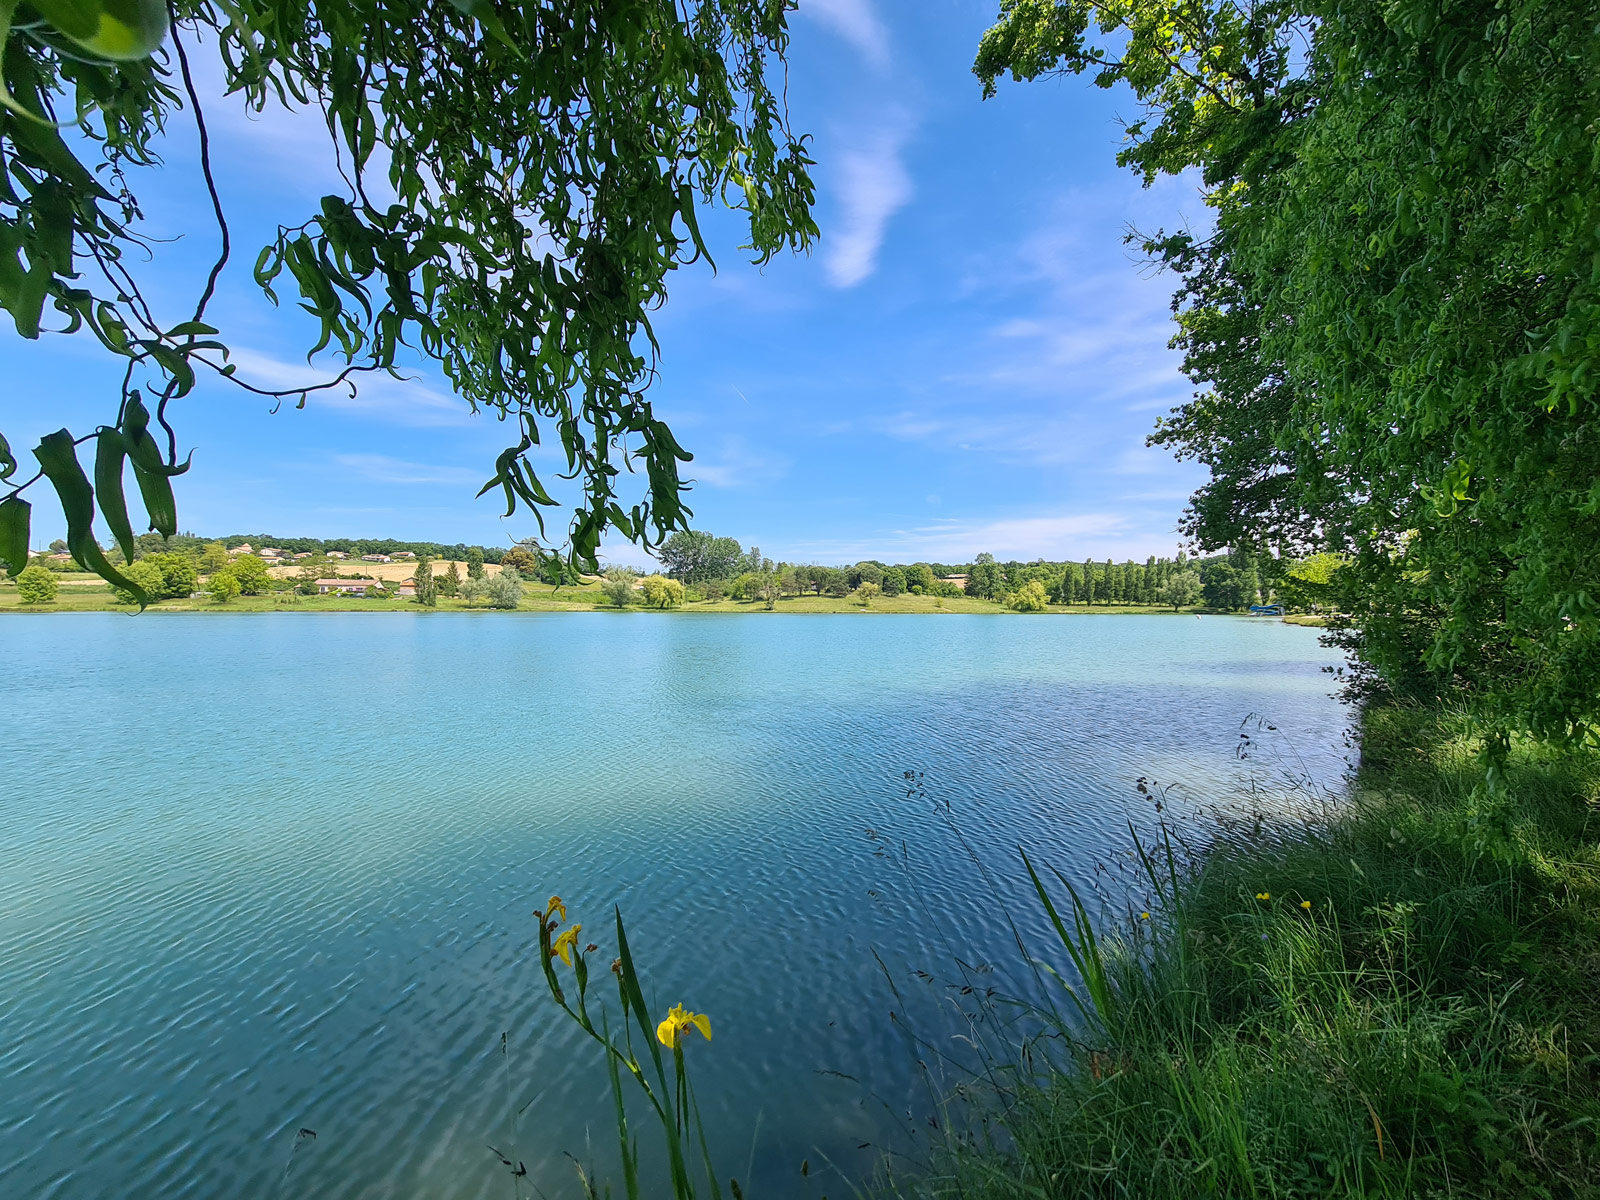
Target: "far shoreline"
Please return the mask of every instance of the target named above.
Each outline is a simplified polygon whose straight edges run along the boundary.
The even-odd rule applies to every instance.
[[[133,606],[113,604],[37,605],[0,604],[0,616],[70,616],[93,613],[134,616],[157,614],[223,616],[286,614],[299,615],[342,614],[409,616],[464,615],[497,616],[582,614],[728,616],[783,615],[874,616],[980,616],[1003,617],[1055,616],[1118,616],[1209,617],[1275,621],[1282,624],[1324,627],[1327,619],[1311,615],[1263,616],[1215,610],[1174,610],[1135,606],[1094,607],[1053,605],[1040,612],[1019,612],[997,605],[972,602],[961,607],[865,607],[850,604],[794,606],[782,604],[770,610],[759,604],[701,602],[664,609],[641,606],[616,607],[583,602],[571,603],[525,604],[514,610],[458,605],[429,608],[409,603],[356,602],[348,604],[196,605],[153,604],[142,612]]]
[[[315,595],[276,589],[252,595],[240,595],[220,604],[204,593],[159,601],[143,611],[151,613],[234,614],[337,612],[371,614],[494,613],[655,612],[718,615],[785,614],[870,615],[983,615],[990,616],[1157,615],[1177,617],[1244,616],[1249,614],[1194,605],[1175,610],[1169,605],[1135,604],[1051,604],[1039,612],[1019,612],[997,602],[959,594],[939,596],[907,591],[892,596],[876,595],[864,606],[858,594],[786,594],[771,608],[761,599],[691,599],[665,610],[640,603],[618,608],[609,601],[597,579],[559,585],[527,580],[517,609],[496,609],[482,603],[470,605],[458,597],[439,595],[435,607],[419,606],[413,597],[390,595],[381,598],[330,593]],[[135,605],[118,603],[111,589],[96,578],[80,575],[63,580],[55,599],[48,604],[22,605],[16,587],[0,585],[0,614],[62,615],[86,612],[139,613]],[[1325,618],[1302,613],[1278,619],[1292,624],[1325,625]]]

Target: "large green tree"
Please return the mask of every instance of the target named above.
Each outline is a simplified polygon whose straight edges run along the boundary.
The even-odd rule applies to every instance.
[[[979,553],[969,570],[965,591],[967,595],[977,599],[1000,600],[1006,592],[1000,569],[996,564],[992,554]]]
[[[814,237],[806,141],[790,129],[773,78],[787,43],[787,0],[448,0],[171,0],[0,0],[0,304],[25,340],[55,332],[90,337],[124,368],[122,390],[99,429],[53,433],[36,448],[37,474],[0,438],[0,560],[19,572],[26,558],[30,487],[46,478],[60,496],[72,555],[113,582],[124,583],[91,534],[95,511],[132,561],[133,523],[122,482],[130,462],[151,528],[169,536],[178,528],[171,480],[186,469],[175,424],[181,403],[203,378],[301,403],[318,387],[279,393],[230,362],[230,341],[208,311],[235,249],[219,196],[194,62],[205,55],[234,99],[257,109],[280,103],[320,109],[350,187],[309,212],[291,213],[255,259],[254,278],[270,300],[287,291],[314,320],[306,349],[333,357],[323,387],[358,388],[363,373],[396,371],[406,345],[435,360],[465,404],[506,420],[512,437],[484,490],[501,490],[509,512],[556,504],[528,457],[541,438],[556,441],[580,490],[567,533],[574,557],[590,564],[606,528],[650,544],[687,525],[678,465],[689,458],[646,399],[657,352],[649,314],[665,300],[670,272],[707,255],[696,209],[724,197],[748,216],[748,251],[759,261]],[[196,187],[215,218],[216,258],[184,304],[142,287],[140,176],[159,162],[168,135],[199,141]],[[633,460],[642,465],[643,494],[618,491]],[[93,483],[77,456],[93,442]]]
[[[671,577],[692,586],[709,581],[733,578],[747,562],[740,543],[733,538],[717,537],[702,531],[683,531],[674,534],[663,543],[656,555]]]
[[[226,571],[238,581],[243,594],[250,595],[262,594],[270,589],[272,582],[270,570],[264,560],[253,554],[244,554],[234,557]]]
[[[1180,273],[1178,341],[1199,391],[1159,432],[1156,439],[1210,466],[1213,480],[1196,495],[1188,529],[1207,549],[1265,544],[1298,554],[1322,549],[1350,556],[1340,576],[1355,622],[1347,640],[1388,688],[1462,696],[1494,724],[1561,738],[1592,734],[1600,717],[1600,502],[1600,184],[1594,131],[1600,116],[1600,7],[1593,1],[1292,0],[1244,6],[1216,0],[1003,0],[1000,22],[985,36],[976,68],[991,90],[1001,74],[1089,73],[1101,86],[1127,84],[1145,106],[1120,157],[1147,179],[1197,169],[1217,219],[1208,234],[1149,235],[1145,247]]]

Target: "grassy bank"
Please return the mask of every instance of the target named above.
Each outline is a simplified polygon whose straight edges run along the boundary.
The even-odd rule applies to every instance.
[[[1319,628],[1328,626],[1330,620],[1326,617],[1312,614],[1291,613],[1286,615],[1281,619],[1287,624]]]
[[[1471,741],[1457,720],[1386,708],[1367,715],[1363,764],[1353,805],[1323,826],[1242,836],[1169,877],[1157,855],[1149,922],[1135,914],[1121,936],[1095,944],[1072,928],[1072,898],[1058,894],[1066,940],[1085,963],[1086,1031],[1043,1039],[1034,1049],[1056,1056],[1057,1071],[1005,1090],[1001,1134],[953,1144],[928,1178],[890,1190],[901,1195],[995,1197],[1595,1197],[1600,1191],[1600,755],[1519,746],[1504,799],[1483,798]]]
[[[209,598],[165,600],[151,607],[150,612],[201,612],[216,613],[288,611],[323,612],[425,612],[409,598],[372,599],[334,595],[307,597],[288,592],[237,597],[222,605]],[[812,595],[781,598],[773,611],[780,613],[1009,613],[1008,609],[991,602],[962,597],[946,598],[907,594],[874,598],[866,609],[856,599]],[[0,586],[0,613],[81,612],[99,611],[134,612],[133,606],[117,604],[110,588],[91,576],[67,576],[53,604],[21,606],[15,586]],[[528,583],[519,612],[615,611],[596,584],[562,586],[558,589],[539,583]],[[722,600],[691,602],[673,612],[766,612],[763,602]],[[1169,613],[1170,609],[1135,606],[1075,606],[1050,606],[1051,613]],[[469,611],[469,606],[455,598],[439,597],[436,611]],[[470,611],[491,611],[479,606]]]

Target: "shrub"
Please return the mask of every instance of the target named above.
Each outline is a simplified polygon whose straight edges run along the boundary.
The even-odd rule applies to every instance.
[[[151,560],[155,555],[120,567],[120,573],[130,582],[139,586],[146,594],[149,600],[155,601],[164,597],[164,578],[159,565]],[[118,604],[132,605],[139,602],[134,592],[113,586],[113,597]]]
[[[515,610],[520,604],[523,592],[523,578],[517,570],[504,567],[488,582],[484,593],[491,607],[506,610]]]
[[[856,597],[863,608],[870,607],[871,600],[881,593],[881,587],[870,580],[863,580],[855,590]]]
[[[604,573],[601,591],[607,601],[617,608],[623,608],[632,603],[634,596],[634,583],[637,578],[637,573],[629,567],[609,567]]]
[[[643,580],[643,593],[646,605],[663,610],[681,605],[685,599],[685,588],[681,582],[659,575],[650,575]]]
[[[214,600],[220,604],[225,604],[241,594],[241,587],[239,579],[231,570],[226,568],[213,572],[208,582],[208,590]]]
[[[1032,613],[1045,611],[1048,603],[1048,596],[1043,583],[1036,579],[1026,582],[1008,598],[1008,605],[1016,611]]]
[[[16,579],[20,604],[33,605],[53,603],[57,597],[59,584],[54,574],[36,563],[23,568]]]
[[[186,554],[172,552],[153,553],[138,561],[142,564],[150,564],[159,572],[160,582],[152,595],[152,599],[186,598],[194,592],[198,583],[198,570],[195,560]]]

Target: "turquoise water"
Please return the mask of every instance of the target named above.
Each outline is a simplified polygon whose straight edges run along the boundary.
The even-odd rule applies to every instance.
[[[740,1176],[749,1196],[816,1196],[887,1149],[912,1151],[927,1117],[929,1046],[955,1046],[961,978],[1025,985],[1003,909],[1041,946],[1043,926],[1019,879],[1018,843],[1086,884],[1126,846],[1126,821],[1154,819],[1137,777],[1180,783],[1167,814],[1204,835],[1195,803],[1223,801],[1252,785],[1269,804],[1283,770],[1334,788],[1344,767],[1344,726],[1314,631],[1262,620],[1113,615],[1080,617],[349,614],[93,615],[0,619],[5,685],[0,763],[0,1197],[507,1197],[514,1184],[485,1146],[511,1150],[510,1110],[522,1107],[514,1148],[545,1195],[579,1194],[568,1152],[606,1171],[614,1155],[603,1068],[553,1012],[532,953],[532,909],[558,891],[610,961],[612,905],[622,906],[636,958],[660,1009],[679,1001],[713,1016],[715,1040],[689,1049],[722,1173]],[[1254,713],[1276,728],[1254,736],[1255,757],[1239,758],[1241,725]],[[908,796],[905,772],[922,772],[922,792]]]

